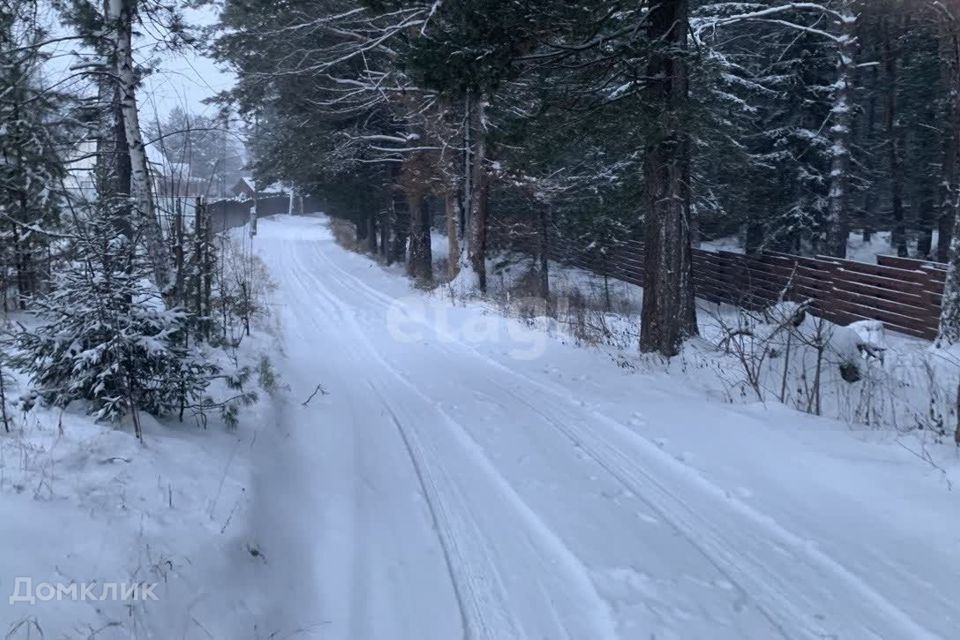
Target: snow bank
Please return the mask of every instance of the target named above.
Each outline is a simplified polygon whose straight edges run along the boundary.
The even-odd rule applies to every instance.
[[[277,564],[268,564],[265,548],[283,549],[285,544],[261,491],[291,471],[281,467],[283,438],[278,431],[278,402],[262,392],[260,401],[242,412],[237,430],[230,431],[213,419],[204,429],[198,422],[157,421],[144,414],[144,445],[138,444],[129,425],[99,425],[77,408],[62,412],[37,406],[26,413],[14,412],[11,433],[0,433],[0,542],[7,551],[0,555],[0,628],[7,638],[41,637],[52,638],[236,638],[290,631],[278,605],[288,594],[277,585],[293,574],[276,551]],[[277,352],[273,337],[258,335],[244,342],[238,355],[240,363],[256,364],[263,353]],[[12,396],[27,386],[19,379]]]

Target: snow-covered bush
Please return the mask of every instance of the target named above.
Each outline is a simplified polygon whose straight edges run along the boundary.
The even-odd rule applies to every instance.
[[[943,349],[922,341],[888,336],[882,324],[876,321],[859,321],[846,326],[837,325],[817,317],[802,305],[784,302],[758,312],[722,307],[713,312],[703,334],[721,349],[713,356],[724,363],[716,370],[725,383],[728,398],[749,397],[763,401],[776,400],[802,411],[842,419],[848,423],[926,432],[939,441],[946,441],[953,436],[957,419],[957,387],[960,382],[960,352]]]
[[[757,312],[737,308],[733,321],[729,315],[718,310],[713,317],[719,332],[718,345],[725,354],[734,356],[743,379],[733,380],[733,386],[749,388],[758,400],[776,399],[804,411],[820,415],[824,412],[824,390],[840,382],[851,385],[861,381],[873,362],[883,362],[883,326],[872,322],[857,323],[847,327],[835,325],[810,313],[805,304],[784,301]]]
[[[53,276],[49,293],[35,300],[33,311],[39,318],[37,326],[15,332],[13,364],[28,373],[44,403],[63,407],[77,400],[88,401],[89,411],[101,419],[115,420],[131,412],[139,436],[138,411],[161,414],[180,410],[199,401],[212,376],[219,374],[218,367],[206,361],[195,345],[187,346],[183,337],[186,316],[180,309],[167,309],[158,291],[148,282],[148,266],[141,260],[120,212],[97,209],[76,224],[71,260]]]

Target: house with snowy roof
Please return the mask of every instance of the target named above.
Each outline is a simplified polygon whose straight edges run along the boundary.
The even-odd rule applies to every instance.
[[[231,195],[239,199],[252,199],[256,197],[268,197],[285,196],[290,194],[291,188],[287,185],[281,182],[277,182],[258,188],[255,181],[252,177],[241,177],[230,190]]]

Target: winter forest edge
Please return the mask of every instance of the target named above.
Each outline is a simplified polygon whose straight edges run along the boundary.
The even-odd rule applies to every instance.
[[[852,492],[874,478],[903,483],[886,514],[911,522],[903,496],[932,488],[913,534],[939,527],[928,552],[946,559],[928,585],[945,584],[960,555],[947,543],[960,443],[960,3],[953,0],[857,0],[726,2],[683,0],[283,0],[0,0],[0,497],[17,516],[0,533],[27,551],[0,558],[0,598],[23,601],[23,576],[76,586],[86,580],[162,585],[160,602],[68,602],[62,610],[12,608],[0,620],[5,637],[163,637],[170,620],[178,637],[419,637],[418,616],[385,606],[378,586],[417,600],[384,575],[408,560],[371,530],[412,526],[405,515],[425,510],[438,547],[403,549],[424,564],[443,556],[459,614],[436,619],[438,639],[458,626],[465,636],[630,638],[638,619],[661,633],[700,633],[727,624],[720,595],[686,623],[680,609],[695,592],[662,588],[673,608],[654,623],[622,603],[643,594],[642,579],[594,567],[567,537],[535,480],[517,480],[509,460],[545,424],[621,485],[612,503],[640,497],[703,554],[734,591],[752,592],[760,622],[746,616],[717,637],[767,637],[764,625],[811,634],[881,628],[893,637],[935,637],[952,623],[941,595],[899,603],[886,575],[866,575],[869,554],[836,563],[848,540],[752,496],[771,476],[753,475],[778,444],[798,442],[797,459],[824,466],[823,482],[848,481],[835,460],[849,461]],[[158,110],[146,87],[165,59],[190,52],[215,60],[236,82],[193,106]],[[470,520],[470,501],[512,514],[546,557],[541,603],[504,566],[534,560]],[[674,444],[652,429],[631,387],[652,404],[677,387],[660,420],[685,420],[675,405],[724,407],[715,427],[734,433],[714,460],[702,460],[723,435],[679,428]],[[880,607],[853,607],[848,620],[810,621],[787,601],[804,597],[831,607],[819,580]],[[770,579],[736,548],[745,522],[764,532],[751,539],[775,574],[777,540],[802,559],[791,587],[788,562]],[[28,541],[63,526],[88,539],[121,540],[96,566],[82,552]],[[805,280],[833,259],[831,278],[856,280],[834,309]],[[537,424],[514,441],[456,412],[472,410]],[[422,503],[401,509],[386,487],[412,474]],[[901,332],[907,307],[918,308],[932,341]],[[390,441],[414,472],[376,467]],[[395,564],[367,567],[355,545],[367,544]],[[452,472],[457,464],[492,479],[484,490]],[[460,397],[437,372],[478,385]],[[727,298],[709,296],[703,279],[732,288]],[[743,267],[720,276],[707,271],[722,259]],[[922,568],[909,567],[902,584],[925,584]],[[459,322],[494,329],[470,339]],[[329,569],[351,595],[317,577]],[[767,258],[792,265],[759,274]],[[355,426],[355,443],[330,424]],[[195,11],[217,17],[211,24],[193,24]],[[797,473],[777,491],[805,486]],[[422,431],[426,414],[443,429]]]

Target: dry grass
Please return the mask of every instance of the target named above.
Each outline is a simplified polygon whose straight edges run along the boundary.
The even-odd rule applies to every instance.
[[[329,227],[336,242],[341,246],[351,251],[357,252],[361,252],[356,236],[356,229],[354,224],[350,221],[338,218],[329,217]]]
[[[502,313],[532,324],[539,318],[549,318],[561,332],[572,337],[579,344],[593,346],[609,346],[626,349],[635,347],[639,338],[639,305],[612,281],[606,286],[602,280],[592,280],[583,286],[562,280],[552,280],[550,295],[545,299],[540,293],[540,274],[537,267],[531,266],[507,282],[501,278],[501,287],[492,290],[489,297],[496,302]]]

